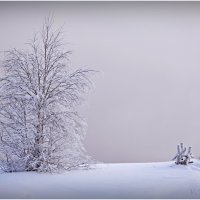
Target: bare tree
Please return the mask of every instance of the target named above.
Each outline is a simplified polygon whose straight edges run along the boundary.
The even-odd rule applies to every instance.
[[[85,133],[85,122],[79,114],[79,107],[85,98],[85,96],[92,87],[91,75],[97,71],[85,68],[81,68],[74,70],[69,66],[68,57],[71,52],[63,50],[64,49],[61,31],[54,31],[52,21],[48,19],[43,26],[42,33],[38,36],[36,35],[32,41],[28,45],[30,50],[22,51],[16,49],[6,52],[6,57],[3,63],[2,67],[5,73],[4,77],[1,79],[0,96],[0,151],[4,158],[0,165],[5,171],[53,171],[64,168],[69,169],[79,165],[84,162],[88,162],[90,159],[86,154],[82,143]]]

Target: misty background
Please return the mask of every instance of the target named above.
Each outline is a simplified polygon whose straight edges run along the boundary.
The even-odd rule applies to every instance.
[[[89,66],[102,72],[95,80],[96,88],[91,94],[87,103],[85,115],[87,119],[88,129],[85,141],[85,146],[89,154],[97,160],[105,162],[139,162],[168,161],[175,155],[177,143],[182,142],[187,146],[191,145],[195,156],[200,157],[200,2],[0,2],[0,52],[12,48],[24,48],[27,41],[32,38],[34,33],[40,31],[45,18],[50,14],[54,14],[55,27],[63,26],[64,39],[68,42],[66,47],[73,52],[70,63],[75,66]]]

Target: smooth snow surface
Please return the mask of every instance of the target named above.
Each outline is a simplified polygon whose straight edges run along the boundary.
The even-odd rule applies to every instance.
[[[200,161],[196,160],[194,163],[187,166],[176,166],[173,162],[153,163],[138,163],[116,164],[98,164],[91,167],[94,169],[86,170],[79,170],[67,172],[63,174],[42,174],[33,172],[13,173],[8,173],[0,174],[0,198],[116,198],[114,199],[121,198],[200,198]]]

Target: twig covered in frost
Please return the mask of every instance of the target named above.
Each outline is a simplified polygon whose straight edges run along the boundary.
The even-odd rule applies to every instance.
[[[189,146],[188,151],[187,150],[186,152],[187,148],[183,146],[183,143],[180,143],[180,145],[177,145],[177,152],[176,156],[171,160],[175,160],[175,164],[180,165],[178,164],[186,165],[193,162],[193,161],[190,160],[194,157],[193,156],[191,151],[192,147],[190,147]]]

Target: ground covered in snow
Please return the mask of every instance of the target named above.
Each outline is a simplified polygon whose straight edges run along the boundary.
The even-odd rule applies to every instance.
[[[173,162],[151,163],[138,163],[116,164],[96,164],[89,170],[80,170],[72,171],[61,174],[44,174],[32,172],[16,173],[6,173],[0,174],[0,198],[116,198],[177,198],[200,198],[200,161],[197,160],[188,166],[176,166]]]

